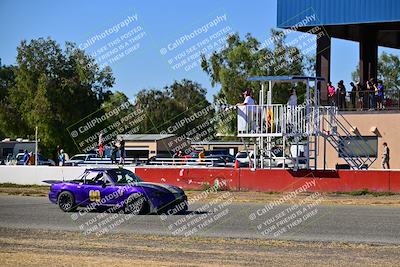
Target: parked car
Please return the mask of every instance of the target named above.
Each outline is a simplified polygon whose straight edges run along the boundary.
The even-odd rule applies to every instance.
[[[221,156],[230,155],[228,150],[220,149],[217,149],[213,150],[205,151],[205,155],[208,156]]]
[[[210,156],[206,156],[206,160],[209,161],[210,161],[210,166],[217,167],[233,167],[235,162],[235,157],[234,157],[230,155],[221,155],[217,156],[211,155]]]
[[[95,154],[77,154],[70,158],[69,160],[65,161],[65,166],[78,166],[85,163],[86,162],[91,160],[92,159],[96,158],[98,156]]]
[[[55,162],[53,160],[45,158],[45,157],[40,154],[38,154],[38,165],[55,166]],[[16,156],[16,165],[24,165],[24,163],[23,159],[24,153],[18,153]]]
[[[294,159],[286,156],[284,158],[282,150],[276,149],[272,150],[274,151],[266,152],[264,155],[264,160],[263,164],[265,168],[293,168],[294,166]],[[254,151],[250,151],[248,154],[246,151],[237,152],[236,159],[239,163],[239,167],[249,167],[249,159],[252,160],[254,159],[253,152]],[[260,159],[258,159],[258,160],[260,164]]]

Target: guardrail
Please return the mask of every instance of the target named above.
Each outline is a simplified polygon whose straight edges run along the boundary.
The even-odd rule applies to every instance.
[[[400,89],[391,89],[387,90],[384,90],[383,95],[376,95],[375,91],[369,90],[364,90],[347,92],[341,98],[339,94],[336,94],[332,97],[328,97],[329,101],[329,105],[337,106],[340,111],[360,111],[389,110],[400,110]]]
[[[157,158],[153,160],[152,160],[147,163],[148,165],[169,166],[208,166],[217,167],[215,166],[224,167],[234,167],[233,163],[226,162],[224,161],[220,158]]]

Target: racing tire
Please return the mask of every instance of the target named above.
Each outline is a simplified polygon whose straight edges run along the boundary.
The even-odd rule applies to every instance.
[[[147,208],[147,203],[145,197],[142,195],[132,195],[127,198],[127,199],[124,206],[124,212],[127,213],[135,215],[141,215],[146,214]]]
[[[73,194],[67,191],[64,191],[59,194],[57,202],[59,206],[60,209],[65,212],[70,212],[76,210],[75,199],[73,195]]]

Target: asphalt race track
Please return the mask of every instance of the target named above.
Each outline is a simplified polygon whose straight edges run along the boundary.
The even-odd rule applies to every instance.
[[[111,232],[165,235],[184,235],[190,231],[192,236],[257,238],[280,239],[302,241],[328,241],[374,243],[400,244],[400,207],[336,205],[317,205],[311,215],[305,217],[303,212],[303,221],[297,224],[292,216],[295,212],[291,205],[282,205],[259,216],[251,216],[262,209],[265,205],[250,203],[228,203],[228,205],[212,206],[207,210],[199,211],[193,214],[164,216],[152,215],[132,216],[123,214],[94,212],[84,213],[82,217],[79,212],[63,213],[57,206],[52,204],[44,197],[32,197],[10,196],[2,195],[0,199],[0,228],[82,231],[87,234],[99,234],[101,230],[91,231],[96,224]],[[286,227],[275,227],[280,218],[290,218],[286,220]],[[195,210],[207,203],[199,203],[191,206],[190,210]],[[250,221],[249,216],[255,219]],[[273,231],[264,231],[268,228]],[[186,228],[181,230],[185,224]]]

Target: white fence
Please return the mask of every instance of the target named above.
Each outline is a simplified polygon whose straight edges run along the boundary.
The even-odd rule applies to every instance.
[[[319,108],[307,107],[303,105],[291,106],[277,104],[271,105],[253,105],[239,106],[237,110],[238,114],[238,137],[245,137],[276,136],[288,135],[286,136],[307,135],[314,135],[318,133],[319,129],[318,124],[320,115],[329,110],[335,110],[335,107],[321,106]]]
[[[0,183],[9,183],[31,185],[49,185],[41,181],[46,180],[68,180],[76,178],[86,169],[92,166],[79,167],[65,167],[43,166],[0,166]],[[124,167],[134,172],[136,168],[132,167]],[[95,168],[100,166],[93,166]]]

